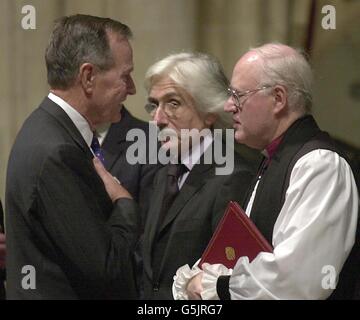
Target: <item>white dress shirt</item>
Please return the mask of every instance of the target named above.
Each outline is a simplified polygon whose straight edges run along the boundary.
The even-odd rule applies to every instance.
[[[325,299],[332,293],[334,285],[329,284],[330,272],[335,271],[337,277],[354,244],[357,223],[359,195],[351,169],[347,162],[336,153],[328,150],[319,149],[308,153],[297,161],[291,173],[289,185],[286,194],[285,201],[274,226],[272,242],[274,249],[273,253],[261,252],[250,264],[247,257],[241,257],[232,270],[218,264],[205,266],[202,281],[203,288],[202,299],[219,299],[216,290],[216,282],[219,275],[231,274],[229,285],[231,299]]]
[[[80,113],[69,104],[61,98],[54,94],[50,92],[48,96],[49,99],[51,100],[63,109],[77,128],[92,152],[91,145],[93,137],[93,131],[92,131],[88,122]]]
[[[97,136],[99,141],[101,147],[107,135],[111,125],[111,123],[106,123],[101,125],[100,125],[96,127]]]
[[[207,136],[206,134],[200,143],[193,146],[190,150],[190,152],[184,153],[181,157],[181,163],[187,167],[188,171],[183,174],[183,175],[179,177],[178,184],[180,190],[184,183],[190,172],[196,163],[198,163],[201,157],[212,143],[213,142],[213,138],[211,133],[207,134]]]

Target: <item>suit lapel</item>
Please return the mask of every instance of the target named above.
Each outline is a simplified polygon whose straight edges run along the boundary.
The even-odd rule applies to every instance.
[[[118,130],[112,130],[112,128],[110,128],[108,135],[110,134],[111,136],[102,146],[102,147],[104,154],[105,162],[105,166],[109,172],[111,170],[118,159],[126,150],[127,148],[127,142],[122,138],[121,134],[117,135],[114,132]]]
[[[209,177],[213,176],[215,166],[212,164],[196,164],[190,173],[171,207],[159,229],[158,223],[160,211],[166,189],[167,171],[167,167],[162,168],[158,173],[156,185],[151,202],[151,206],[146,219],[151,219],[151,223],[147,221],[146,226],[144,244],[144,249],[143,254],[148,256],[144,258],[144,267],[147,274],[152,278],[152,270],[151,266],[152,256],[152,249],[154,243],[164,230],[176,217],[181,211],[186,204],[206,182]],[[163,259],[161,266],[164,262]]]
[[[191,199],[207,182],[214,174],[216,164],[204,164],[204,156],[203,154],[199,162],[200,162],[193,167],[174,201],[161,226],[158,226],[159,216],[165,192],[166,192],[167,168],[166,166],[159,170],[156,177],[155,186],[151,203],[148,213],[147,218],[151,219],[151,223],[147,220],[145,232],[144,253],[147,257],[144,258],[144,265],[145,271],[152,279],[152,270],[151,266],[152,260],[152,252],[153,244],[166,228],[180,213],[184,207]],[[205,153],[210,152],[214,148],[208,148]],[[162,259],[160,273],[165,260]],[[166,250],[164,256],[166,255]]]
[[[147,216],[146,227],[144,233],[144,246],[143,254],[148,257],[144,257],[144,267],[147,273],[152,277],[151,265],[152,255],[152,249],[155,238],[157,234],[159,216],[163,199],[164,197],[166,185],[167,173],[166,166],[157,172],[156,181],[154,192],[152,194],[151,204]]]
[[[212,164],[204,164],[200,163],[195,165],[189,174],[186,180],[179,193],[176,197],[169,211],[166,215],[162,224],[159,230],[159,234],[173,221],[183,208],[186,204],[198,191],[202,186],[206,183],[207,179],[213,175],[213,171],[214,165]]]
[[[197,192],[207,181],[208,178],[214,174],[215,164],[214,162],[210,164],[205,164],[205,158],[206,160],[211,152],[212,154],[214,147],[214,141],[213,144],[208,147],[202,155],[198,163],[194,165],[187,178],[179,193],[176,197],[169,211],[166,215],[162,224],[159,230],[159,234],[172,222],[186,204]],[[210,158],[214,160],[214,157]],[[210,155],[213,156],[213,154]]]
[[[70,135],[76,144],[91,158],[93,158],[93,155],[81,134],[64,110],[51,100],[47,96],[41,104],[40,107],[42,109],[53,116]]]
[[[172,223],[174,219],[178,216],[188,201],[190,201],[196,194],[206,183],[209,178],[213,176],[214,172],[215,166],[214,164],[196,164],[191,171],[179,193],[164,220],[164,222],[160,228],[159,235],[165,230],[168,225]],[[166,261],[165,257],[167,256],[168,248],[170,247],[166,246],[163,257],[158,274],[162,274]]]

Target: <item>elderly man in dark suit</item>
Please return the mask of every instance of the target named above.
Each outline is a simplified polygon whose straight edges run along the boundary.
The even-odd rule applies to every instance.
[[[178,267],[184,264],[194,264],[205,249],[230,200],[242,201],[252,177],[252,171],[246,162],[231,149],[228,155],[226,165],[233,163],[233,169],[220,175],[217,169],[222,166],[216,161],[218,155],[222,155],[225,145],[214,134],[214,126],[223,127],[227,120],[222,107],[227,98],[227,88],[228,82],[219,63],[213,58],[204,54],[181,53],[168,56],[151,66],[146,75],[145,82],[148,93],[148,102],[146,109],[160,128],[160,137],[163,141],[159,154],[159,160],[164,161],[169,154],[170,163],[159,170],[154,180],[154,189],[146,219],[143,241],[144,276],[143,281],[145,299],[173,299],[172,290],[173,277]],[[192,129],[192,138],[185,132]]]
[[[137,297],[133,273],[132,254],[137,240],[139,225],[137,207],[131,196],[100,164],[104,157],[94,130],[99,124],[119,121],[121,107],[127,96],[135,93],[135,88],[131,75],[133,69],[132,50],[129,41],[132,32],[126,25],[114,20],[84,15],[62,17],[55,25],[46,53],[46,60],[50,93],[25,122],[17,137],[11,152],[8,168],[6,190],[7,270],[7,294],[10,299],[130,299]]]

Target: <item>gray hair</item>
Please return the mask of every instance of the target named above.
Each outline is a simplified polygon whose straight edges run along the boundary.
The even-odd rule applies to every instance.
[[[260,86],[273,86],[277,84],[282,85],[288,89],[288,97],[289,107],[302,113],[307,113],[311,111],[312,105],[312,91],[313,75],[311,67],[304,55],[302,51],[277,43],[271,43],[249,50],[258,54],[261,62],[260,66],[262,73]]]
[[[170,55],[157,62],[150,67],[145,76],[145,88],[149,94],[152,87],[164,77],[168,77],[178,85],[184,89],[192,96],[199,111],[205,113],[214,113],[218,115],[218,119],[214,125],[219,128],[228,127],[231,123],[231,118],[228,114],[224,112],[224,105],[228,97],[227,90],[229,82],[219,61],[209,55],[201,53],[193,53],[185,52]]]
[[[127,39],[132,37],[132,33],[129,27],[115,20],[87,15],[79,15],[66,16],[57,20],[47,47],[45,55],[48,82],[51,88],[60,89],[68,89],[73,83],[79,71],[80,66],[86,62],[94,64],[101,70],[108,70],[115,64],[111,53],[107,31],[118,33]]]

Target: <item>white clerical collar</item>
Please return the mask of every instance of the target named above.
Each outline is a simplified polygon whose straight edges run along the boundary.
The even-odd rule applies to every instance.
[[[80,113],[69,104],[61,98],[51,92],[50,92],[48,96],[49,99],[51,100],[64,110],[81,134],[89,148],[90,148],[93,137],[93,131],[92,131],[88,122]]]
[[[213,142],[213,138],[211,132],[209,132],[202,140],[199,144],[192,146],[191,150],[185,154],[182,155],[181,159],[181,163],[185,165],[187,167],[189,171],[191,171],[195,164],[198,163],[201,157],[212,143]]]

